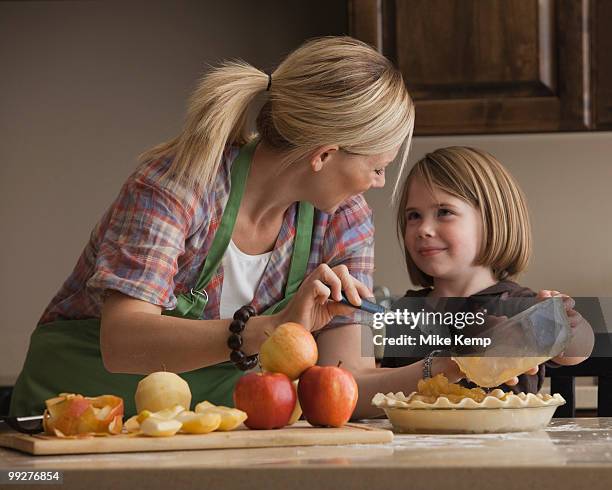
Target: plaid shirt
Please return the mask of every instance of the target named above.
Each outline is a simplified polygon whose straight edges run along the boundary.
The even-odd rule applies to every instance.
[[[211,188],[203,194],[190,190],[172,190],[160,179],[171,162],[168,158],[152,161],[140,166],[127,180],[116,199],[95,227],[74,269],[46,309],[38,323],[46,323],[59,319],[99,318],[104,294],[109,289],[169,309],[176,306],[176,295],[190,290],[195,285],[220,222],[229,194],[231,165],[238,153],[238,147],[228,147]],[[372,289],[374,262],[373,226],[370,209],[362,195],[346,200],[333,215],[316,210],[307,274],[323,262],[333,267],[345,263],[352,275]],[[282,299],[290,264],[295,233],[297,202],[286,211],[274,249],[255,294],[253,305],[259,312]],[[218,319],[224,270],[221,266],[206,288],[209,298],[203,319]]]

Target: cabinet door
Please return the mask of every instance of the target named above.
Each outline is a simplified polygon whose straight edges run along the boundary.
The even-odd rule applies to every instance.
[[[596,0],[592,5],[592,17],[594,30],[591,43],[593,66],[593,96],[594,108],[593,113],[594,125],[597,129],[612,130],[612,0]]]
[[[443,134],[581,130],[590,128],[589,93],[589,43],[588,0],[352,0],[349,6],[349,16],[352,35],[374,45],[397,65],[417,106],[415,134]]]

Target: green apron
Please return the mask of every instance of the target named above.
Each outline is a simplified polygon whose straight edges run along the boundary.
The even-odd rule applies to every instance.
[[[37,326],[30,339],[30,344],[24,366],[14,388],[11,400],[10,415],[23,416],[41,414],[44,409],[44,401],[62,392],[82,394],[88,396],[111,394],[122,397],[125,405],[125,416],[136,414],[134,396],[137,385],[144,375],[110,373],[104,368],[100,350],[100,318],[80,320],[60,320]],[[192,319],[201,319],[208,300],[205,288],[218,269],[231,238],[247,178],[257,139],[242,148],[231,169],[231,190],[223,216],[195,287],[189,293],[178,295],[176,308],[162,313]],[[206,400],[218,405],[233,406],[232,393],[238,378],[244,374],[229,361],[219,364],[179,374],[190,384],[193,404]],[[314,210],[310,203],[299,202],[293,252],[284,297],[281,301],[267,309],[263,314],[272,314],[281,310],[296,292],[306,273],[311,241]]]

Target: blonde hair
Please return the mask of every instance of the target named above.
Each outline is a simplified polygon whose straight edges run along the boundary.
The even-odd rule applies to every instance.
[[[417,162],[407,175],[399,203],[397,218],[397,231],[402,243],[407,225],[405,211],[409,198],[409,188],[412,181],[418,178],[432,191],[438,189],[465,201],[480,211],[483,225],[483,239],[475,264],[492,267],[495,278],[499,281],[516,276],[526,268],[532,253],[532,243],[530,221],[525,197],[517,183],[507,170],[490,154],[482,150],[465,147],[449,147],[435,150]],[[433,285],[433,278],[418,268],[404,246],[406,262],[411,281],[417,285],[428,287]]]
[[[273,72],[268,101],[264,105],[257,118],[257,131],[268,145],[283,150],[283,161],[288,164],[307,156],[319,146],[335,144],[347,152],[368,155],[381,153],[403,145],[400,174],[406,162],[414,121],[414,105],[406,89],[400,72],[382,55],[366,44],[349,37],[324,37],[309,41],[288,55]],[[191,98],[184,127],[178,136],[143,153],[139,158],[141,162],[172,155],[173,161],[167,174],[189,186],[209,185],[217,172],[226,144],[245,144],[256,135],[248,134],[247,115],[250,103],[268,87],[268,74],[242,61],[229,61],[205,74]]]

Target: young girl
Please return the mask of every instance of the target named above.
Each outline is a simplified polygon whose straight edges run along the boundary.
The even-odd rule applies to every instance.
[[[493,156],[481,150],[464,147],[450,147],[436,150],[417,162],[408,175],[401,196],[397,220],[398,230],[404,241],[406,262],[411,281],[425,289],[408,291],[406,296],[451,297],[464,297],[476,300],[480,297],[535,297],[539,299],[559,295],[558,291],[542,291],[537,294],[511,280],[525,269],[531,256],[532,246],[529,217],[524,195],[515,180]],[[587,358],[592,350],[594,338],[591,327],[573,308],[573,300],[562,294],[573,332],[572,340],[565,352],[548,363],[552,366],[577,364]],[[511,388],[516,391],[536,392],[540,389],[544,376],[544,364],[519,377],[519,383]],[[410,363],[415,359],[397,358],[385,358],[382,366],[394,367]]]

